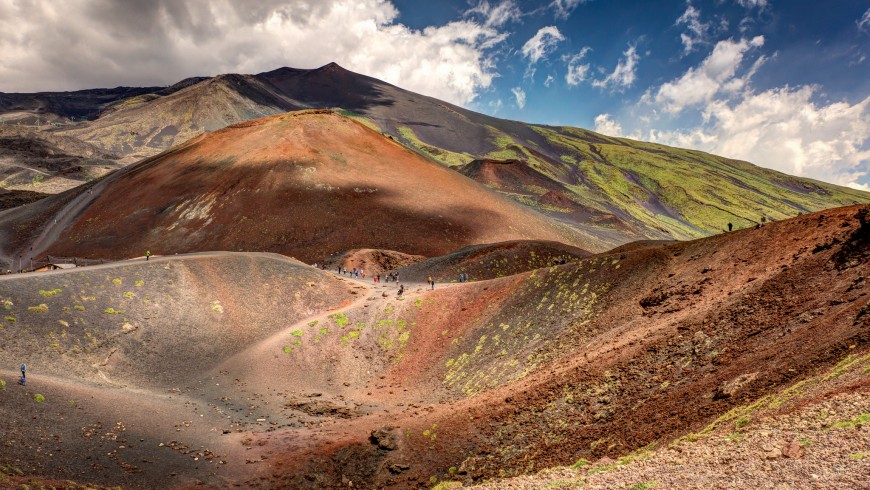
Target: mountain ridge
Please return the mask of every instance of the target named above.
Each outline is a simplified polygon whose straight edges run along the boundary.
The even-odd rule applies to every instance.
[[[534,124],[495,118],[406,90],[331,63],[312,70],[284,67],[254,75],[227,75],[183,81],[162,91],[124,99],[108,108],[94,121],[56,130],[126,156],[126,162],[152,156],[205,131],[258,117],[307,108],[332,109],[368,125],[426,157],[459,170],[479,159],[524,161],[530,178],[509,183],[480,177],[478,181],[510,198],[588,236],[599,237],[597,249],[641,239],[692,239],[724,231],[729,223],[736,227],[754,226],[763,220],[780,219],[831,207],[870,202],[870,193],[787,175],[744,162],[702,152],[602,135],[580,128]]]

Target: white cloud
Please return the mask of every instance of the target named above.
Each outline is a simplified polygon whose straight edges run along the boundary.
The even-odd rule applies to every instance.
[[[548,75],[544,82],[545,87],[549,88],[553,82],[554,81],[554,77],[552,75]]]
[[[499,27],[511,21],[518,21],[522,16],[522,12],[519,8],[514,0],[506,0],[493,4],[486,0],[481,0],[476,6],[465,12],[465,16],[481,16],[484,20],[484,26],[491,27]]]
[[[748,9],[755,8],[764,9],[767,5],[767,0],[737,0],[737,3],[743,7]]]
[[[870,7],[868,10],[864,12],[863,16],[856,22],[859,29],[863,31],[870,31]]]
[[[567,71],[565,77],[566,83],[570,86],[576,86],[589,78],[590,63],[582,64],[581,62],[592,49],[588,47],[583,47],[580,52],[570,57],[562,57],[568,61]]]
[[[870,185],[861,183],[853,182],[849,182],[851,183],[846,184],[846,186],[854,189],[861,190],[866,192],[870,192]]]
[[[585,3],[589,0],[553,0],[550,5],[554,12],[556,18],[562,20],[567,19],[576,7],[583,3]]]
[[[351,70],[379,78],[417,92],[461,104],[468,103],[490,85],[496,73],[487,51],[507,37],[495,27],[510,14],[491,15],[489,26],[467,19],[416,31],[396,22],[399,14],[391,2],[384,0],[274,0],[256,3],[221,0],[210,2],[184,2],[172,0],[127,3],[117,0],[75,0],[60,2],[20,2],[13,0],[0,1],[0,91],[66,90],[121,85],[166,85],[190,76],[226,73],[254,73],[286,66],[313,68],[334,61]]]
[[[593,80],[592,85],[596,87],[603,88],[610,87],[615,90],[619,90],[631,86],[636,79],[636,66],[639,60],[639,57],[636,51],[636,47],[630,45],[627,50],[623,52],[623,58],[619,60],[613,72],[603,79]]]
[[[515,95],[516,103],[519,109],[523,109],[525,105],[526,101],[526,93],[519,87],[515,87],[510,90]]]
[[[732,158],[745,160],[794,175],[810,177],[843,185],[857,185],[858,180],[870,174],[870,96],[855,104],[844,102],[818,104],[812,101],[819,89],[813,86],[790,87],[786,86],[757,93],[745,91],[737,101],[713,100],[704,107],[705,124],[693,129],[670,131],[650,131],[650,140],[683,147],[696,148]]]
[[[621,124],[611,118],[611,114],[604,113],[595,117],[594,122],[594,131],[608,136],[617,137],[623,136],[623,133]]]
[[[692,51],[697,44],[706,42],[708,32],[710,28],[710,24],[700,22],[700,11],[690,4],[689,4],[683,14],[676,21],[675,25],[685,25],[687,30],[681,34],[681,38],[684,48],[684,53],[688,53]]]
[[[761,35],[750,40],[742,39],[736,42],[730,39],[718,42],[709,56],[697,67],[692,68],[676,80],[663,84],[654,96],[655,103],[663,107],[665,111],[672,113],[678,113],[688,106],[709,102],[716,95],[723,91],[732,92],[741,89],[754,71],[751,71],[747,77],[735,78],[736,73],[744,58],[745,53],[754,47],[759,47],[763,45],[764,39]],[[757,70],[757,64],[753,67]]]
[[[531,38],[522,46],[521,51],[522,55],[530,60],[530,64],[534,64],[542,59],[546,59],[547,54],[553,50],[557,44],[565,39],[565,38],[556,26],[547,26],[539,29],[535,35]]]
[[[489,114],[493,116],[500,112],[503,107],[503,102],[501,98],[494,100],[490,101],[487,105],[489,106],[490,110]]]

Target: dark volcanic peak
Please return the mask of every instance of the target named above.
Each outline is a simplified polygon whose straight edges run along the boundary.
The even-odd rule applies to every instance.
[[[829,207],[870,202],[868,193],[781,174],[749,164],[700,152],[611,137],[578,128],[536,125],[490,117],[350,71],[332,62],[316,69],[282,68],[254,75],[229,74],[207,79],[189,79],[166,89],[138,89],[124,98],[117,94],[107,103],[89,102],[88,114],[102,114],[98,119],[63,132],[123,157],[126,164],[151,156],[198,135],[242,121],[304,108],[332,108],[388,136],[427,158],[463,172],[504,195],[586,236],[589,248],[600,250],[638,239],[688,239],[719,233],[730,223],[737,228],[752,226],[764,219],[781,219]],[[50,111],[46,101],[14,114],[32,122],[37,111]],[[11,104],[0,95],[0,110],[12,118]],[[523,164],[498,164],[517,160]]]

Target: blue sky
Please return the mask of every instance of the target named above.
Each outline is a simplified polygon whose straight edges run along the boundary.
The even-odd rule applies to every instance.
[[[189,76],[262,72],[282,66],[313,68],[334,61],[354,71],[495,116],[537,123],[578,126],[609,134],[704,150],[799,175],[870,190],[870,9],[869,1],[735,0],[614,1],[610,0],[451,0],[423,2],[408,0],[79,0],[71,2],[0,0],[0,91],[70,90],[103,86],[169,84]]]

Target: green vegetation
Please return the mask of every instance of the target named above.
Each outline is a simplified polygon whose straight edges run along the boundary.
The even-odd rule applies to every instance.
[[[837,428],[854,428],[862,426],[868,424],[870,421],[870,413],[862,413],[862,414],[852,419],[843,420],[838,422],[834,423],[832,427]]]
[[[12,323],[16,322],[16,318],[11,316],[5,316],[5,320]]]
[[[653,488],[658,484],[654,481],[650,481],[648,482],[644,482],[636,483],[630,486],[629,488],[633,490],[645,490]]]
[[[382,131],[380,127],[373,121],[367,117],[363,115],[356,113],[352,111],[341,108],[335,108],[333,111],[341,115],[352,119],[362,124],[372,130],[380,133]]]
[[[84,306],[80,305],[76,305],[72,307],[74,308],[73,309],[77,311],[84,311]]]
[[[333,319],[337,326],[342,328],[346,326],[349,322],[348,317],[342,312],[338,313],[329,315],[329,318]]]
[[[303,333],[301,330],[295,330],[290,332],[290,335],[294,337],[302,337]]]
[[[44,313],[48,311],[48,307],[47,304],[40,304],[36,306],[32,306],[28,307],[28,311],[38,312],[40,313]]]
[[[430,428],[424,430],[422,433],[423,436],[433,441],[436,440],[437,436],[435,432],[436,427],[437,429],[437,424],[432,424]]]
[[[39,394],[34,394],[33,397],[34,401],[38,402],[36,403],[41,403],[45,402],[45,398],[43,395]]]
[[[581,468],[586,466],[591,463],[587,460],[583,458],[582,458],[577,461],[570,467],[575,468]]]
[[[792,404],[811,389],[842,376],[851,372],[860,372],[870,366],[870,353],[861,356],[853,355],[847,356],[824,374],[800,381],[778,393],[766,395],[752,403],[747,405],[735,407],[717,419],[699,432],[694,434],[688,434],[676,442],[686,441],[693,442],[702,437],[706,437],[718,428],[730,423],[738,430],[748,425],[756,417],[766,411],[779,409],[787,404]],[[870,422],[870,414],[863,414],[853,419],[836,422],[832,427],[846,428]]]
[[[313,320],[311,321],[310,321],[306,324],[310,327],[313,327],[317,325],[318,323],[318,321],[317,320]]]
[[[51,297],[58,294],[62,292],[62,290],[60,289],[53,289],[51,290],[41,290],[40,289],[39,294],[45,297]]]
[[[116,310],[112,307],[110,307],[106,309],[105,308],[104,313],[109,314],[123,314],[126,312],[123,310]]]
[[[140,287],[144,286],[144,280],[138,280],[134,282],[135,287]]]
[[[122,284],[122,280],[120,278],[116,278],[112,280],[112,282],[113,284],[118,285]]]
[[[412,129],[406,126],[397,127],[399,134],[404,141],[413,148],[423,153],[439,163],[449,167],[463,165],[474,160],[474,156],[468,153],[457,153],[430,145],[426,144],[418,138]]]
[[[1,379],[0,380],[0,391],[6,391],[6,381]]]

